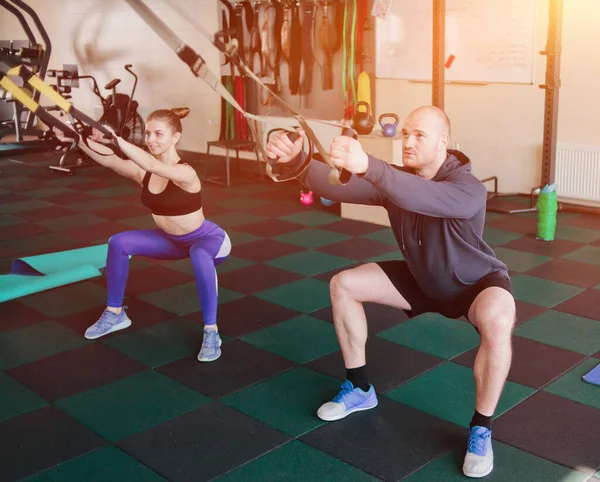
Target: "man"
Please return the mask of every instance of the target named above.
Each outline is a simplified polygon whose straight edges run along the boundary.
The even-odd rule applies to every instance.
[[[436,312],[450,318],[466,316],[480,334],[481,340],[475,362],[476,409],[471,421],[463,472],[470,477],[484,477],[493,470],[493,454],[491,440],[491,421],[505,383],[512,357],[511,339],[515,316],[515,304],[507,269],[482,238],[487,195],[486,187],[471,173],[471,161],[461,152],[449,149],[450,123],[445,113],[432,105],[415,109],[406,119],[402,128],[403,146],[403,167],[394,166],[365,153],[357,140],[340,135],[332,142],[330,155],[335,165],[355,173],[347,185],[340,186],[329,185],[327,175],[331,167],[314,159],[298,178],[307,188],[328,199],[341,202],[383,206],[387,209],[392,229],[405,260],[370,263],[341,272],[333,277],[330,284],[334,321],[347,373],[347,379],[336,397],[319,408],[317,416],[326,421],[338,420],[356,411],[374,408],[378,404],[375,390],[367,378],[365,348],[367,337],[367,323],[362,304],[366,302],[383,304],[405,310],[413,317],[425,312]],[[303,132],[294,143],[282,132],[268,141],[267,150],[269,156],[290,168],[301,165],[306,155],[302,152]]]

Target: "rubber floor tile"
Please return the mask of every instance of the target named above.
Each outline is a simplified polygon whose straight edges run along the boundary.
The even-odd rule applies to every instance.
[[[48,321],[11,331],[0,334],[0,370],[4,370],[29,363],[53,355],[89,344],[89,341],[77,335],[67,328],[53,321]]]
[[[13,240],[26,237],[45,234],[52,231],[44,227],[29,223],[23,223],[14,225],[0,229],[0,242],[4,242],[9,240]]]
[[[500,229],[493,228],[486,225],[484,228],[483,237],[486,243],[491,246],[496,246],[505,245],[524,236],[522,233],[516,233]]]
[[[104,437],[114,441],[136,434],[209,403],[209,398],[157,372],[146,371],[121,379],[109,384],[56,401],[55,404]]]
[[[321,228],[330,231],[353,236],[360,236],[372,233],[380,230],[381,227],[372,223],[365,222],[348,219],[342,219],[330,224],[322,225]]]
[[[222,399],[223,403],[291,436],[297,437],[310,431],[325,423],[315,415],[320,405],[333,398],[339,390],[339,381],[335,379],[304,367],[298,367]]]
[[[310,480],[325,482],[366,482],[379,480],[343,462],[309,446],[300,442],[293,441],[280,448],[218,479],[219,482],[232,482],[242,480],[248,482],[278,482],[282,480],[289,482],[303,482]]]
[[[111,221],[119,221],[124,219],[133,218],[140,216],[148,216],[148,208],[137,205],[129,205],[121,206],[94,211],[94,216]]]
[[[41,188],[32,190],[27,190],[26,193],[28,197],[36,198],[41,199],[48,201],[54,196],[69,194],[75,193],[76,192],[66,187],[58,186],[50,186],[46,187],[42,186]]]
[[[586,360],[552,383],[548,386],[544,388],[544,391],[596,408],[600,410],[600,397],[598,397],[598,387],[588,383],[582,383],[582,377],[599,364],[597,359],[591,358]]]
[[[302,279],[301,275],[267,265],[263,264],[255,264],[250,266],[221,274],[219,272],[219,285],[226,288],[240,293],[251,294]]]
[[[130,229],[155,229],[156,225],[151,216],[150,217],[147,213],[142,215],[120,219],[119,222],[125,225],[130,227]]]
[[[503,245],[504,248],[526,252],[546,256],[557,257],[568,253],[580,248],[584,245],[582,242],[578,242],[560,239],[557,238],[550,242],[539,240],[532,236],[524,236]]]
[[[126,204],[122,202],[115,199],[101,199],[94,199],[87,201],[73,204],[69,206],[71,210],[81,213],[91,213],[102,210],[122,206],[126,206]]]
[[[269,202],[265,199],[261,199],[254,197],[238,197],[236,198],[231,198],[218,201],[218,205],[227,209],[239,211],[245,211],[265,204]]]
[[[216,398],[220,398],[234,393],[278,374],[295,366],[295,363],[238,340],[234,340],[223,345],[221,357],[214,363],[200,363],[195,356],[187,357],[160,367],[158,371],[183,384],[206,395]]]
[[[0,398],[0,421],[11,418],[47,405],[47,402],[37,394],[18,382],[7,374],[0,372],[0,391],[3,395]]]
[[[70,236],[60,232],[47,232],[49,233],[40,234],[28,237],[10,240],[3,242],[7,247],[17,252],[22,256],[29,256],[35,254],[45,254],[50,252],[59,251],[70,249],[69,246],[77,240]]]
[[[102,343],[94,344],[47,357],[41,360],[11,369],[7,373],[21,384],[27,387],[47,400],[52,401],[109,383],[121,378],[132,375],[147,368],[143,365]]]
[[[354,240],[350,236],[325,230],[318,228],[309,228],[307,229],[302,229],[292,232],[276,236],[275,239],[279,241],[311,249],[323,247],[349,239]]]
[[[588,288],[600,283],[600,266],[592,265],[560,258],[556,258],[549,262],[528,271],[527,275],[581,287]]]
[[[567,284],[535,277],[523,274],[519,274],[511,278],[512,292],[515,299],[521,301],[548,308],[551,308],[572,297],[584,291],[583,288]]]
[[[365,260],[388,253],[398,251],[395,246],[377,241],[358,237],[319,248],[319,251],[329,254],[339,256],[358,261]]]
[[[600,453],[598,449],[598,428],[600,424],[600,410],[542,391],[535,394],[494,422],[494,437],[498,440],[535,455],[565,466],[591,475],[595,473],[600,466]]]
[[[554,346],[586,355],[590,355],[595,352],[600,344],[600,323],[591,319],[552,310],[550,310],[515,328],[514,334]]]
[[[537,229],[535,219],[518,216],[505,216],[491,221],[485,224],[492,228],[513,232],[522,234],[535,236]]]
[[[83,311],[92,308],[100,308],[106,306],[106,293],[104,289],[89,281],[77,283],[30,295],[20,300],[26,305],[42,313],[51,318],[58,318]]]
[[[396,246],[398,246],[398,242],[395,237],[391,228],[383,228],[379,227],[380,229],[374,232],[361,236],[367,239],[389,244]]]
[[[17,214],[22,212],[46,208],[52,206],[47,202],[35,199],[30,200],[23,201],[17,202],[8,202],[0,204],[0,213]]]
[[[106,187],[98,189],[87,190],[87,194],[95,197],[106,198],[115,198],[123,195],[136,193],[139,197],[139,187],[137,188],[132,185],[123,185],[121,186],[116,186]]]
[[[518,336],[513,336],[512,340],[513,354],[510,370],[508,375],[508,379],[517,383],[538,389],[543,387],[569,370],[585,359],[585,356],[575,352],[563,349]],[[453,359],[453,362],[473,368],[478,348],[475,348]]]
[[[340,349],[334,327],[331,324],[307,315],[294,318],[264,329],[243,336],[242,339],[256,347],[278,355],[282,357],[301,364]]]
[[[130,229],[128,226],[113,222],[103,222],[90,226],[73,229],[68,229],[64,231],[67,235],[71,236],[75,239],[91,242],[98,240],[102,240],[103,245],[104,244],[108,243],[110,237],[118,233],[126,231]]]
[[[581,293],[554,307],[554,310],[560,311],[600,321],[600,294],[597,290],[589,289]]]
[[[240,246],[234,246],[232,249],[232,254],[243,259],[256,262],[264,262],[295,253],[303,251],[300,247],[270,239],[269,239],[247,243]]]
[[[211,216],[211,221],[215,223],[224,229],[233,228],[237,228],[241,226],[250,224],[265,220],[266,217],[248,212],[230,212],[228,213]]]
[[[366,350],[367,362],[367,370],[369,381],[378,393],[385,393],[444,362],[443,359],[375,337],[370,337],[367,342]],[[306,364],[306,366],[336,378],[341,381],[346,380],[346,368],[340,350]]]
[[[517,326],[528,321],[532,318],[546,311],[547,308],[517,300],[515,300],[516,310],[516,321],[515,326]]]
[[[255,241],[262,239],[263,235],[254,235],[244,232],[237,230],[227,230],[227,233],[230,239],[233,246],[238,246]]]
[[[274,237],[284,235],[291,233],[298,232],[304,228],[305,226],[294,223],[292,223],[278,219],[269,219],[237,227],[237,231],[259,237]]]
[[[243,268],[255,264],[255,262],[229,255],[228,258],[217,267],[217,272],[220,276],[220,274],[225,273]],[[189,274],[193,274],[193,269],[188,259],[187,265]]]
[[[278,304],[292,310],[307,313],[318,310],[330,305],[329,288],[327,284],[321,281],[307,278],[274,288],[256,293],[255,296],[266,301]]]
[[[581,243],[591,243],[600,239],[600,230],[595,230],[559,223],[556,228],[555,237],[557,239],[563,239],[580,242]]]
[[[472,370],[451,362],[447,362],[389,392],[385,396],[409,406],[464,427],[468,427],[474,411],[475,391],[475,384]],[[515,406],[535,392],[533,389],[507,380],[495,414],[497,417]]]
[[[289,438],[278,431],[266,426],[247,416],[218,403],[213,403],[164,423],[158,426],[119,442],[117,446],[170,481],[207,481],[224,474],[288,442]]]
[[[304,211],[305,208],[300,203],[286,202],[277,202],[273,204],[266,204],[252,209],[248,212],[262,217],[275,218],[283,218],[290,215],[299,213]]]
[[[300,312],[251,296],[248,296],[232,301],[218,308],[218,323],[220,332],[232,336],[237,337],[263,329],[294,317],[300,314]]]
[[[563,482],[587,482],[589,475],[580,472],[574,471],[531,454],[494,440],[493,444],[494,456],[494,468],[492,473],[483,480],[494,482],[513,482],[517,481],[538,482],[558,481]],[[433,481],[460,482],[467,480],[463,474],[462,467],[465,455],[465,449],[458,449],[442,456],[427,465],[406,479],[405,482],[429,482]]]
[[[14,226],[20,224],[21,224],[25,221],[19,217],[9,214],[0,214],[0,228],[3,228],[9,226]]]
[[[319,251],[308,250],[292,254],[267,261],[268,265],[300,274],[306,276],[312,276],[339,268],[349,266],[354,264],[353,260],[339,256],[323,253]]]
[[[364,308],[367,321],[368,332],[371,334],[376,334],[380,332],[396,326],[410,319],[403,310],[388,306],[374,303],[362,303]],[[332,307],[330,306],[311,313],[311,316],[333,323],[333,314]]]
[[[505,263],[510,271],[517,272],[523,272],[550,261],[552,258],[548,256],[544,256],[532,253],[510,249],[503,247],[496,247],[495,252],[498,258]]]
[[[20,300],[16,299],[14,300],[6,301],[0,305],[0,310],[2,314],[2,320],[0,324],[0,333],[26,327],[27,326],[34,325],[46,320],[47,320],[47,316],[25,305]]]
[[[89,201],[94,199],[93,197],[83,192],[81,192],[70,190],[71,192],[67,194],[61,194],[46,198],[45,201],[60,206],[68,207],[75,204]]]
[[[107,446],[77,458],[70,460],[27,479],[27,482],[46,482],[69,481],[102,482],[125,480],[129,482],[155,482],[166,481],[162,477],[113,446]]]
[[[380,396],[378,406],[371,410],[355,413],[344,419],[330,423],[311,432],[300,439],[304,443],[354,466],[383,480],[401,480],[431,460],[451,449],[466,442],[466,430],[452,424]]]
[[[286,216],[280,216],[280,218],[286,221],[309,226],[320,226],[332,223],[339,220],[339,216],[324,212],[312,210],[314,211],[307,211]]]
[[[449,359],[467,351],[479,344],[480,338],[473,326],[469,323],[454,319],[450,319],[438,314],[426,313],[409,320],[395,327],[379,333],[378,337],[442,358]]]
[[[563,255],[563,258],[590,264],[597,266],[600,266],[600,247],[596,246],[585,246],[570,253]]]
[[[54,219],[59,219],[63,217],[73,216],[75,212],[67,207],[57,206],[51,206],[49,207],[23,212],[18,213],[18,218],[26,221],[31,222],[46,221]]]
[[[39,472],[86,453],[105,445],[107,441],[56,407],[52,406],[48,406],[11,418],[0,423],[0,449],[2,453],[2,469],[0,473],[0,482],[11,482]]]
[[[126,290],[126,294],[131,297],[139,296],[148,293],[168,288],[185,283],[195,282],[194,277],[163,266],[150,266],[150,267],[130,272],[127,282]]]

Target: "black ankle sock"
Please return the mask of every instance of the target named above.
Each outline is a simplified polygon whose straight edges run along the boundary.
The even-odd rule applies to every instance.
[[[365,392],[369,390],[370,386],[367,376],[366,369],[366,364],[361,367],[346,370],[347,374],[347,379],[354,385],[352,386],[360,388]]]
[[[489,430],[491,430],[492,418],[492,417],[485,416],[481,414],[477,411],[475,411],[475,412],[472,419],[470,423],[470,428],[474,427],[475,426],[480,426],[485,427]]]

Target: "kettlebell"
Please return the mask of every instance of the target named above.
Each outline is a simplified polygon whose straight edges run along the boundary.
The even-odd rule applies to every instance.
[[[362,101],[356,103],[355,108],[355,113],[353,118],[352,125],[353,129],[360,135],[366,135],[370,133],[373,129],[374,125],[374,121],[371,115],[369,103]],[[366,106],[366,113],[358,110],[359,106]]]
[[[396,114],[392,113],[383,113],[379,118],[379,123],[382,128],[382,135],[385,137],[393,137],[396,135],[397,127],[399,123],[399,118]],[[394,118],[396,122],[392,124],[388,123],[384,124],[382,120],[389,117]]]

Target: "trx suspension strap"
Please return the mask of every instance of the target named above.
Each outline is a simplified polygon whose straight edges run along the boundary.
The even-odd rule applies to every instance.
[[[142,0],[125,0],[169,47],[174,50],[180,59],[189,66],[193,74],[203,80],[214,90],[222,96],[247,118],[265,124],[266,118],[247,113],[241,107],[223,86],[202,57],[186,44],[149,9]],[[273,93],[273,97],[285,108],[304,130],[309,141],[309,154],[313,144],[322,158],[331,168],[328,178],[331,184],[345,184],[349,181],[352,174],[346,170],[337,168],[333,163],[327,151],[322,145],[305,119],[277,95]],[[221,39],[222,35],[213,37],[194,21],[173,2],[167,1],[173,10],[183,17],[199,32],[209,39],[213,45],[230,57],[231,61],[237,66],[240,72],[244,72],[262,87],[268,89],[262,82],[243,62],[237,54],[237,44],[233,41],[226,45]],[[273,169],[277,161],[268,157],[264,146],[257,134],[253,123],[249,122],[258,145],[264,158],[267,162],[266,168],[269,175],[277,182],[297,178],[307,167],[311,160],[310,154],[304,164],[298,172],[286,176],[274,174]],[[293,142],[297,137],[297,133],[293,132],[287,134]],[[353,135],[353,130],[342,131],[344,135]],[[290,131],[286,125],[278,130]],[[338,124],[320,121],[340,127],[345,127]]]

